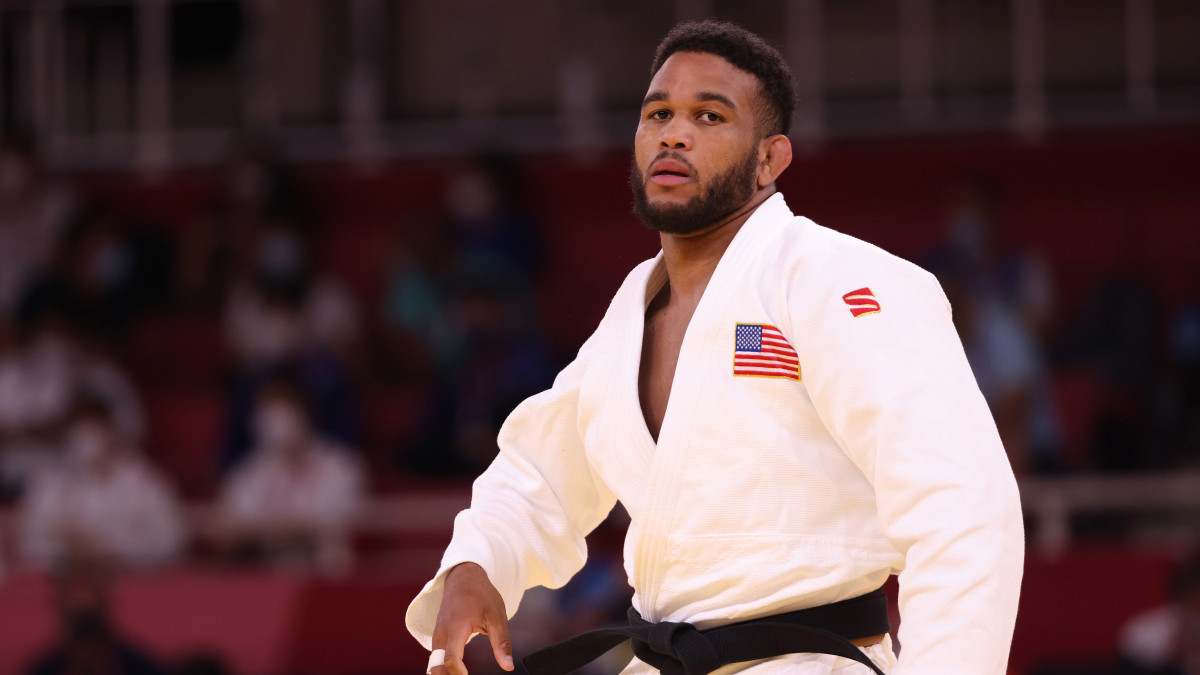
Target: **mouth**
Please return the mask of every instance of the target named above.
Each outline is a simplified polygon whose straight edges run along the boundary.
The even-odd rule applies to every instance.
[[[656,163],[652,166],[650,181],[660,185],[669,186],[679,185],[693,180],[693,176],[687,167],[680,162],[669,160],[665,160]]]

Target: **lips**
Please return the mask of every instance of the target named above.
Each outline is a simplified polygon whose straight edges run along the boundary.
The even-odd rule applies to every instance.
[[[679,185],[693,180],[692,172],[686,164],[675,160],[665,159],[656,162],[651,165],[651,182],[661,185]]]

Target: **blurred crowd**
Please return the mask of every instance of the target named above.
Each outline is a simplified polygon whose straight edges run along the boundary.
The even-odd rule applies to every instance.
[[[937,275],[953,308],[955,324],[980,387],[989,404],[1013,467],[1019,476],[1070,472],[1162,470],[1196,466],[1200,461],[1200,288],[1191,289],[1190,301],[1166,308],[1132,261],[1108,271],[1088,293],[1080,308],[1065,313],[1061,307],[1051,263],[1002,227],[1006,205],[998,186],[984,178],[968,178],[948,190],[943,243],[916,261]],[[1075,423],[1074,438],[1069,438],[1067,423]]]
[[[378,474],[469,476],[493,458],[498,425],[520,400],[550,385],[558,366],[538,327],[533,297],[542,255],[541,230],[522,207],[515,167],[504,158],[483,158],[462,169],[447,185],[443,209],[397,227],[394,249],[387,253],[386,289],[373,309],[319,265],[318,247],[336,230],[316,217],[294,175],[259,144],[245,143],[226,164],[217,196],[181,233],[119,217],[101,200],[83,198],[77,186],[45,170],[33,145],[13,137],[0,148],[0,484],[0,495],[18,509],[15,551],[7,552],[17,567],[51,569],[65,561],[99,555],[122,566],[144,568],[164,565],[185,556],[225,563],[259,562],[336,572],[352,564],[350,531]],[[219,316],[226,359],[211,381],[224,388],[225,412],[216,455],[221,473],[215,516],[198,523],[179,500],[177,487],[144,450],[147,431],[156,421],[148,419],[126,341],[146,317],[165,313]],[[365,456],[361,391],[381,380],[421,392],[413,405],[414,428],[398,446]]]

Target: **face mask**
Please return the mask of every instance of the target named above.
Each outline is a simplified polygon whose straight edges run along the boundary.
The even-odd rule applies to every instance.
[[[259,444],[268,451],[273,451],[290,448],[298,444],[304,440],[307,430],[307,426],[298,411],[291,406],[275,404],[270,404],[259,412],[256,422],[256,433]]]
[[[69,434],[65,449],[66,459],[69,464],[78,468],[88,468],[103,458],[107,451],[109,443],[108,435],[104,430],[93,424],[85,424],[77,427]]]

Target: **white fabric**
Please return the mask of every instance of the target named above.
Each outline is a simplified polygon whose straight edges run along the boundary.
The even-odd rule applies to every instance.
[[[222,512],[227,522],[236,527],[305,527],[323,531],[344,532],[357,512],[363,493],[363,475],[360,465],[349,452],[318,441],[304,459],[299,471],[278,454],[258,449],[230,475],[222,496]]]
[[[137,457],[126,457],[104,474],[68,468],[43,472],[31,485],[21,505],[20,514],[22,553],[29,561],[41,566],[49,566],[68,551],[74,537],[127,564],[143,566],[162,564],[174,558],[180,551],[186,539],[185,527],[176,498],[165,478],[144,460]]]
[[[645,308],[666,279],[660,256],[636,267],[619,290],[599,327],[549,390],[524,401],[499,432],[500,455],[475,483],[471,507],[458,515],[441,570],[407,609],[408,630],[429,649],[447,569],[466,560],[482,565],[512,615],[527,587],[559,587],[581,568],[586,555],[584,538],[620,499],[631,516],[624,557],[637,611],[648,619],[692,622],[702,628],[843,600],[877,589],[893,571],[900,573],[901,653],[894,675],[1002,674],[1006,669],[1023,563],[1023,527],[1016,484],[992,418],[965,359],[944,294],[931,274],[868,244],[794,216],[778,194],[755,211],[723,255],[686,332],[666,414],[657,445],[644,426],[637,386]],[[800,355],[801,381],[732,375],[735,323],[763,323],[777,326]],[[865,286],[874,291],[883,311],[854,318],[842,296]],[[829,662],[823,655],[793,655],[756,665],[753,673],[798,672],[795,665]],[[627,673],[647,670],[635,660]]]
[[[244,360],[252,362],[271,362],[291,356],[303,349],[315,346],[326,346],[337,350],[353,343],[359,336],[360,316],[352,295],[333,278],[319,277],[313,284],[302,306],[296,311],[267,305],[263,297],[252,287],[245,283],[235,286],[226,310],[225,323],[226,333],[231,347]]]

